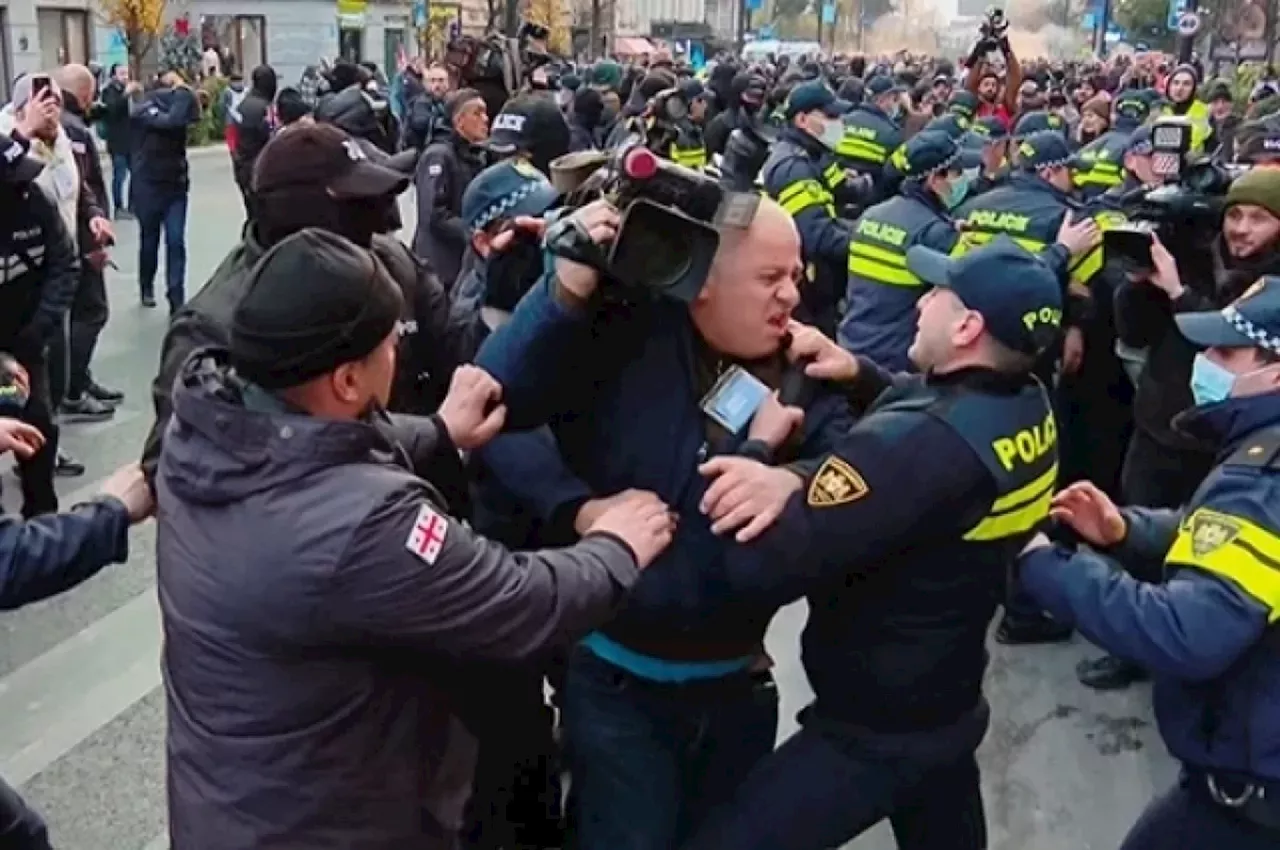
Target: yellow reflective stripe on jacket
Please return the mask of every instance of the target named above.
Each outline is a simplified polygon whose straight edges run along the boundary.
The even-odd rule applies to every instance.
[[[703,168],[707,163],[707,153],[705,147],[681,148],[673,144],[670,149],[669,158],[677,164],[690,168]]]
[[[906,268],[906,259],[904,254],[855,240],[850,241],[848,270],[850,274],[857,275],[873,282],[899,286],[922,286],[922,281]]]
[[[1051,500],[1055,490],[1058,471],[1056,462],[1048,471],[1030,483],[1000,497],[993,503],[986,517],[964,535],[964,539],[970,541],[987,541],[996,540],[1028,532],[1048,515]]]
[[[1169,565],[1194,567],[1232,582],[1267,608],[1269,622],[1280,620],[1280,537],[1269,530],[1242,517],[1206,508],[1198,508],[1182,521],[1176,538],[1165,559]]]
[[[1097,185],[1109,188],[1123,182],[1123,172],[1120,166],[1112,162],[1094,161],[1089,168],[1072,172],[1073,183],[1078,186]]]
[[[1046,243],[1027,237],[1014,236],[1010,234],[971,230],[961,232],[959,239],[951,252],[951,256],[961,256],[973,249],[990,241],[998,235],[1006,235],[1016,243],[1033,253],[1038,253],[1046,249]]]
[[[869,161],[878,164],[883,164],[889,155],[888,149],[883,145],[858,137],[846,135],[839,142],[836,149],[836,153],[841,156]]]
[[[1102,241],[1089,251],[1072,259],[1069,266],[1069,285],[1073,287],[1086,287],[1096,274],[1100,272],[1105,262],[1104,245]],[[1117,211],[1102,211],[1092,217],[1102,233],[1126,223],[1127,219],[1123,214]]]
[[[834,199],[830,192],[820,183],[814,179],[803,179],[788,185],[779,192],[776,199],[781,206],[793,217],[813,206],[825,206],[830,214],[834,217]]]
[[[832,162],[823,172],[823,180],[829,189],[834,190],[844,183],[846,176],[843,168],[838,163]]]

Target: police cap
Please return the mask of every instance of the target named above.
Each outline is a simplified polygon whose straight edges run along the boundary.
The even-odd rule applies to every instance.
[[[1018,120],[1013,132],[1014,138],[1019,138],[1047,130],[1057,132],[1065,136],[1067,132],[1066,124],[1058,115],[1042,110],[1037,110],[1026,113]]]
[[[838,99],[833,91],[824,83],[820,81],[804,82],[794,87],[787,98],[785,106],[785,117],[790,119],[799,114],[820,110],[830,117],[840,117],[852,107],[850,103]]]
[[[966,121],[972,120],[979,106],[979,102],[976,95],[966,90],[961,90],[953,93],[950,97],[947,104],[947,111],[962,116]]]
[[[922,131],[914,136],[905,144],[904,155],[905,164],[904,175],[919,177],[942,169],[959,170],[977,167],[981,161],[980,153],[972,148],[962,146],[944,133],[936,131]]]
[[[1186,339],[1196,346],[1234,348],[1256,347],[1280,356],[1280,276],[1265,276],[1260,278],[1236,300],[1221,310],[1178,314],[1175,318],[1179,330]]]
[[[1017,165],[1024,170],[1032,171],[1047,167],[1070,164],[1072,153],[1064,136],[1055,130],[1042,130],[1016,140]]]
[[[1123,92],[1116,97],[1112,109],[1116,116],[1130,121],[1140,123],[1146,120],[1150,114],[1153,102],[1158,97],[1155,92],[1147,89],[1131,89]]]
[[[1001,141],[1009,137],[1009,131],[1006,123],[1001,119],[995,116],[987,116],[973,121],[969,128],[970,132],[980,137],[984,143]]]
[[[1061,325],[1062,295],[1057,276],[1041,258],[1020,246],[1002,234],[990,242],[954,259],[943,253],[921,246],[914,246],[907,251],[907,267],[924,282],[950,289],[966,306],[982,315],[988,333],[1009,349],[1034,356],[1053,344]]]
[[[479,230],[500,219],[510,219],[519,216],[539,217],[554,205],[559,194],[550,181],[533,166],[525,162],[507,160],[485,168],[467,187],[461,200],[461,217],[470,230]]]
[[[869,98],[875,98],[884,95],[894,93],[901,93],[907,89],[902,85],[887,75],[878,75],[873,77],[865,84],[865,96]]]

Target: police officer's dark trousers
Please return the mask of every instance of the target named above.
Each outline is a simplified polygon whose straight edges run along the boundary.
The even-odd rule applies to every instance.
[[[894,734],[870,733],[813,717],[811,709],[801,715],[805,727],[756,767],[736,793],[731,805],[718,810],[684,850],[829,850],[842,845],[888,817],[900,850],[983,850],[988,844],[975,750],[986,732],[989,713],[985,706],[952,726],[927,732]]]
[[[1149,805],[1122,844],[1120,850],[1187,850],[1191,848],[1218,848],[1234,850],[1274,850],[1280,846],[1280,831],[1251,823],[1236,811],[1212,800],[1207,787],[1200,780],[1184,775],[1175,787]]]
[[[54,481],[58,440],[58,429],[53,418],[53,403],[51,399],[48,370],[43,356],[35,357],[14,353],[29,375],[30,394],[21,418],[38,429],[45,436],[45,443],[31,458],[17,461],[23,499],[22,513],[25,517],[58,512],[58,502]]]
[[[85,265],[81,271],[80,279],[70,313],[70,330],[68,342],[68,376],[66,396],[78,400],[87,390],[90,379],[90,364],[100,334],[108,319],[109,313],[104,277],[101,271]]]

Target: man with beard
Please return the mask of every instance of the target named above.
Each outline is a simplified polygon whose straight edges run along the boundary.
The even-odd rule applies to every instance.
[[[336,128],[328,125],[300,125],[272,139],[259,158],[253,189],[259,206],[242,242],[230,252],[208,282],[174,318],[164,340],[160,373],[152,386],[157,419],[147,440],[143,458],[144,470],[153,478],[164,432],[171,414],[170,395],[174,380],[187,356],[200,347],[226,344],[230,318],[248,286],[249,271],[272,245],[307,227],[318,227],[341,235],[362,246],[371,248],[401,288],[405,307],[391,410],[424,414],[434,411],[446,392],[451,375],[462,358],[456,352],[456,332],[448,322],[448,297],[430,268],[417,261],[397,238],[383,232],[387,208],[408,185],[404,175],[369,160],[355,141]]]
[[[1212,245],[1212,276],[1181,274],[1172,254],[1157,241],[1152,248],[1153,271],[1144,279],[1122,285],[1117,296],[1117,325],[1121,341],[1134,348],[1147,350],[1146,362],[1138,378],[1133,408],[1135,428],[1122,471],[1121,488],[1127,503],[1156,507],[1178,507],[1186,502],[1212,465],[1212,453],[1201,442],[1173,427],[1174,416],[1191,406],[1190,378],[1195,349],[1173,326],[1174,314],[1223,308],[1260,276],[1280,271],[1280,171],[1261,169],[1247,173],[1235,181],[1227,195],[1221,235]]]

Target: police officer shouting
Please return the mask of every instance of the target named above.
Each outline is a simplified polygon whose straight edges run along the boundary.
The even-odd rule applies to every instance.
[[[1190,382],[1196,405],[1180,417],[1180,427],[1217,445],[1217,464],[1183,510],[1118,509],[1097,487],[1082,481],[1055,496],[1052,513],[1090,543],[1124,561],[1163,558],[1165,582],[1149,585],[1083,550],[1072,554],[1037,535],[1019,560],[1023,587],[1053,614],[1071,620],[1094,642],[1153,671],[1155,711],[1168,749],[1184,764],[1179,784],[1150,806],[1122,844],[1122,850],[1168,850],[1185,847],[1218,847],[1248,850],[1280,847],[1280,647],[1275,624],[1280,615],[1280,501],[1280,277],[1265,277],[1224,310],[1178,315],[1178,330],[1199,348]]]
[[[849,223],[837,217],[833,187],[839,187],[845,175],[831,153],[845,132],[839,117],[851,106],[839,99],[823,82],[816,81],[795,86],[787,100],[783,110],[788,122],[763,169],[764,188],[794,219],[801,238],[803,256],[807,266],[807,283],[801,287],[801,303],[807,319],[826,331],[833,333],[837,318],[837,300],[843,291],[851,231]]]
[[[907,268],[906,252],[914,245],[923,245],[948,254],[960,237],[948,212],[966,197],[969,181],[964,170],[978,165],[978,151],[961,147],[943,133],[931,131],[918,134],[906,144],[904,155],[908,175],[898,195],[865,211],[855,223],[849,251],[847,307],[838,332],[841,345],[895,372],[910,369],[908,349],[915,334],[917,302],[927,285]]]
[[[1006,570],[1048,510],[1057,474],[1056,429],[1046,392],[1030,372],[1037,354],[1053,341],[1061,324],[1061,291],[1045,262],[1005,238],[956,260],[919,245],[907,252],[910,271],[936,287],[922,298],[911,359],[926,375],[895,380],[832,454],[809,465],[806,476],[743,458],[720,457],[703,464],[703,473],[715,479],[701,503],[715,530],[748,541],[777,519],[752,545],[732,548],[727,581],[742,595],[808,592],[811,615],[802,642],[804,666],[817,698],[802,714],[802,729],[747,777],[731,806],[717,814],[688,846],[692,850],[826,850],[852,839],[888,816],[901,850],[978,850],[987,844],[975,751],[987,728],[990,712],[981,692],[987,627],[1004,590]],[[811,376],[838,379],[862,396],[888,388],[891,379],[865,359],[857,359],[810,330],[795,334],[792,351],[815,359],[805,368]],[[790,412],[780,408],[753,421],[751,435],[767,442],[779,435],[767,419]]]

